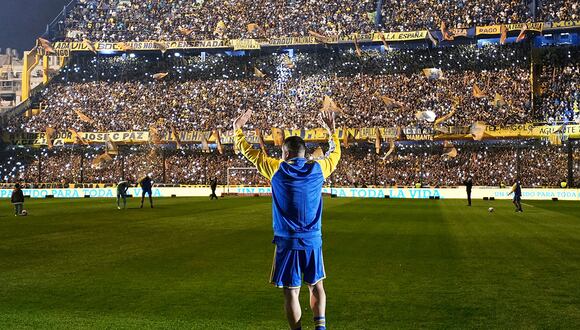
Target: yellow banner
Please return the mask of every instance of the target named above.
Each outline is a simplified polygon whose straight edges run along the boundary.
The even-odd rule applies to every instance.
[[[425,30],[421,31],[402,32],[380,33],[374,33],[372,40],[374,42],[382,42],[381,33],[387,42],[398,42],[412,40],[419,40],[426,39],[428,35],[429,31]]]
[[[498,126],[486,125],[483,139],[546,138],[557,134],[569,138],[580,138],[580,125],[546,125],[536,126],[532,124],[517,124],[519,125]],[[451,139],[471,139],[470,127],[454,127],[440,126],[435,128],[431,127],[406,127],[401,129],[405,140],[413,140],[417,141]],[[93,144],[103,144],[108,140],[120,144],[140,144],[149,143],[149,131],[129,131],[127,132],[79,132],[79,137],[86,142]],[[33,145],[38,146],[47,145],[45,132],[39,133],[5,134],[1,137],[7,144],[22,145]],[[328,134],[323,128],[316,129],[284,130],[284,136],[299,136],[308,142],[324,142],[328,140]],[[215,143],[216,135],[209,131],[205,132],[199,131],[182,131],[177,132],[181,144],[200,144],[204,135],[209,143]],[[352,128],[344,129],[336,129],[341,140],[348,130],[351,140],[364,141],[374,141],[376,135],[375,128]],[[72,133],[68,132],[55,132],[52,137],[53,146],[76,143]],[[380,134],[384,140],[397,138],[397,127],[379,128]],[[234,140],[233,131],[224,131],[220,136],[221,144],[233,144]],[[159,135],[162,143],[175,143],[171,130],[167,131]],[[259,144],[259,139],[254,131],[247,131],[246,136],[249,143]],[[264,135],[264,140],[268,143],[273,143],[274,139],[271,134]]]
[[[159,51],[161,45],[170,50],[187,49],[233,48],[235,50],[250,50],[268,47],[308,45],[319,44],[313,36],[304,37],[283,37],[267,39],[200,40],[194,41],[152,41],[119,43],[115,42],[98,42],[94,44],[96,51]],[[394,32],[378,32],[370,34],[330,35],[324,37],[329,44],[352,43],[356,39],[360,42],[383,42],[383,37],[386,42],[398,42],[427,39],[429,34],[427,30],[420,31]],[[529,31],[541,32],[545,29],[550,30],[557,29],[580,28],[580,21],[575,21],[522,23],[505,24],[509,32],[520,31],[526,23]],[[53,45],[55,52],[52,56],[69,56],[71,52],[90,51],[87,44],[82,42],[58,42]],[[501,35],[501,25],[491,25],[489,26],[476,26],[475,35]],[[468,29],[449,29],[455,37],[468,37]],[[44,50],[39,50],[40,54],[44,56]]]
[[[519,31],[525,26],[523,25],[527,25],[527,29],[525,30],[532,31],[543,32],[544,23],[542,22],[535,22],[533,23],[522,23],[510,24],[506,25],[509,32],[510,31]]]
[[[525,23],[507,24],[505,25],[508,31],[519,31],[527,24],[527,30],[531,31],[542,32],[544,28],[545,23],[541,22],[533,22],[535,23]],[[492,25],[490,26],[480,26],[476,27],[476,35],[497,35],[501,34],[501,25]]]
[[[257,40],[253,39],[237,39],[235,40],[231,40],[232,47],[233,47],[235,51],[240,50],[251,50],[260,49],[261,47]]]
[[[501,32],[501,26],[499,25],[493,25],[491,26],[486,26],[476,27],[476,35],[489,35],[500,34]]]
[[[576,20],[572,21],[568,21],[552,22],[548,22],[544,23],[544,29],[559,29],[576,28],[580,27],[580,20]]]

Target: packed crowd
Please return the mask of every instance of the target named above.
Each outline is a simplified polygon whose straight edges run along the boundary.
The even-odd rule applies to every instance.
[[[275,127],[293,129],[317,127],[316,119],[326,95],[331,97],[341,113],[338,120],[338,126],[359,127],[383,127],[432,125],[416,117],[416,111],[431,111],[441,118],[455,109],[455,112],[444,124],[467,126],[478,120],[497,125],[528,122],[531,115],[529,68],[522,48],[462,47],[432,54],[425,50],[369,54],[369,58],[361,59],[348,53],[334,52],[323,54],[301,54],[292,59],[283,55],[228,60],[216,55],[203,61],[198,57],[177,57],[168,62],[155,60],[116,57],[71,64],[44,92],[40,101],[44,110],[33,118],[16,117],[7,129],[13,131],[41,132],[49,126],[61,131],[72,128],[78,131],[109,131],[146,130],[161,118],[179,130],[227,130],[232,120],[242,111],[249,108],[254,109],[253,126],[264,129]],[[421,69],[435,64],[443,67],[443,76],[438,80],[426,76]],[[162,80],[152,79],[153,73],[168,69],[169,75]],[[257,78],[253,72],[258,64],[266,76]],[[74,111],[79,110],[94,121],[86,121]],[[476,85],[482,95],[474,96]]]
[[[476,185],[487,186],[510,185],[520,173],[523,186],[532,187],[557,186],[567,178],[567,156],[564,148],[552,146],[542,143],[529,144],[517,142],[495,143],[461,143],[456,145],[458,156],[453,158],[445,155],[442,142],[398,143],[396,152],[386,157],[384,151],[377,156],[369,143],[359,143],[343,150],[341,161],[337,169],[326,183],[332,186],[381,186],[414,186],[417,182],[429,187],[460,186],[468,176],[473,176]],[[82,182],[95,183],[113,183],[125,178],[135,181],[150,172],[155,182],[176,185],[206,185],[211,177],[216,177],[220,184],[255,186],[264,186],[268,183],[246,160],[229,149],[222,155],[216,152],[204,153],[194,149],[178,150],[158,150],[143,146],[127,148],[103,166],[95,167],[92,161],[103,151],[88,149],[56,149],[41,152],[39,165],[39,154],[17,150],[0,165],[0,176],[3,182],[53,182],[65,184]],[[280,157],[279,148],[271,147],[266,151],[273,157]],[[310,154],[319,145],[309,145]],[[575,168],[580,171],[577,159]]]
[[[559,66],[544,66],[541,77],[542,83],[542,99],[541,112],[543,116],[543,120],[547,122],[575,122],[580,123],[580,65],[577,63],[561,67]]]
[[[537,20],[548,21],[561,21],[578,20],[580,17],[580,9],[578,1],[560,0],[542,0],[538,1]]]
[[[372,32],[374,24],[374,16],[367,14],[376,10],[374,0],[347,0],[337,1],[323,0],[261,1],[249,0],[169,0],[147,1],[123,0],[79,0],[73,10],[68,13],[65,24],[69,39],[78,39],[87,38],[94,41],[127,41],[209,39],[302,36],[307,35],[310,30],[329,35]]]
[[[289,0],[285,1],[253,0],[165,0],[147,1],[125,0],[78,0],[76,6],[69,10],[63,23],[69,40],[81,40],[85,38],[95,41],[194,40],[229,38],[265,38],[308,35],[308,31],[314,31],[326,35],[334,35],[380,31],[406,31],[430,29],[438,29],[442,21],[446,21],[449,26],[461,28],[498,23],[517,23],[532,20],[532,1],[522,0],[497,1],[493,0],[461,1],[451,0],[382,0],[379,14],[377,11],[378,0]],[[536,20],[558,21],[578,19],[578,4],[573,1],[547,0],[538,2]]]
[[[382,10],[384,29],[388,31],[409,31],[429,29],[438,29],[443,20],[451,27],[466,28],[478,25],[482,26],[497,23],[507,24],[525,22],[531,17],[527,1],[523,0],[508,0],[504,1],[486,0],[471,1],[465,0],[405,0],[401,1],[391,0],[384,0]]]

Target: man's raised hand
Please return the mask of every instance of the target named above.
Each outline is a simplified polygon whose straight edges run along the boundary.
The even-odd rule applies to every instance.
[[[330,135],[333,135],[335,131],[335,112],[329,111],[322,111],[321,114],[321,122],[324,128],[328,131]]]
[[[238,129],[241,129],[249,120],[251,116],[253,111],[250,109],[249,109],[241,115],[234,120],[233,125],[234,131]]]

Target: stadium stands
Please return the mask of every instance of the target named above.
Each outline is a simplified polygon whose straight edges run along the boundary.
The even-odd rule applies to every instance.
[[[58,130],[75,129],[79,131],[110,131],[147,130],[150,124],[163,117],[180,130],[203,130],[226,129],[243,108],[255,109],[253,124],[263,129],[274,127],[293,129],[317,127],[316,117],[325,95],[331,96],[346,114],[338,119],[338,126],[359,127],[420,125],[415,116],[417,109],[430,110],[441,116],[449,113],[454,99],[460,96],[459,111],[448,121],[449,125],[469,125],[474,121],[482,121],[494,125],[527,123],[531,115],[529,66],[524,47],[513,47],[500,48],[492,46],[483,49],[467,46],[430,56],[425,50],[401,51],[396,54],[375,55],[370,59],[359,59],[348,53],[304,54],[298,55],[291,70],[283,66],[284,55],[257,59],[247,58],[245,63],[234,60],[235,67],[221,56],[202,62],[199,56],[186,57],[182,56],[168,62],[157,62],[155,66],[131,58],[113,57],[82,64],[75,63],[64,69],[64,73],[44,93],[40,101],[47,107],[40,115],[29,118],[17,118],[11,127],[39,132],[50,126]],[[445,67],[456,67],[445,71],[444,79],[433,80],[426,77],[420,70],[434,61],[441,63],[443,58],[447,58]],[[390,110],[384,103],[382,96],[392,98],[403,106]],[[82,109],[83,113],[95,120],[96,124],[83,122],[75,113],[74,109]],[[161,71],[169,71],[170,75],[162,81],[153,80],[152,75]],[[475,97],[472,92],[475,84],[484,91],[488,97]],[[263,78],[254,77],[254,66],[259,66],[267,75]],[[496,107],[494,97],[497,93],[503,96],[505,104]],[[385,63],[395,66],[385,71]]]
[[[330,178],[328,184],[336,187],[363,186],[413,186],[418,182],[431,187],[454,186],[461,185],[468,175],[473,175],[478,186],[498,186],[511,183],[519,172],[524,186],[533,187],[558,186],[567,176],[566,149],[541,143],[517,142],[504,141],[495,143],[462,143],[457,145],[458,156],[453,158],[443,155],[443,143],[399,143],[397,154],[386,159],[374,154],[374,149],[365,143],[360,143],[345,150],[337,170]],[[268,185],[267,181],[253,171],[242,171],[227,178],[227,168],[252,167],[249,163],[229,149],[222,155],[215,152],[208,154],[192,148],[181,150],[160,150],[142,146],[127,148],[103,168],[95,168],[90,165],[99,152],[90,147],[61,148],[42,152],[41,176],[39,181],[38,154],[25,149],[15,149],[7,162],[0,165],[0,176],[3,182],[53,182],[65,185],[78,182],[99,183],[114,182],[123,176],[134,179],[151,172],[157,183],[200,185],[207,184],[210,177],[216,176],[221,184],[228,182],[232,185]],[[271,156],[279,156],[279,151],[272,147],[268,151]],[[311,153],[316,145],[311,145]]]
[[[69,57],[67,64],[34,100],[38,115],[12,117],[1,130],[6,134],[41,133],[47,130],[89,132],[151,131],[152,127],[164,137],[173,131],[229,131],[232,120],[248,107],[255,111],[249,128],[313,129],[319,126],[316,120],[326,95],[332,98],[339,110],[338,126],[352,128],[412,128],[433,130],[428,140],[441,131],[416,115],[418,111],[431,111],[439,118],[450,115],[439,129],[469,128],[475,121],[498,127],[525,125],[534,122],[565,125],[580,123],[578,50],[548,49],[539,55],[532,42],[506,43],[469,42],[448,44],[443,47],[369,47],[362,52],[344,47],[321,47],[315,50],[235,53],[167,50],[79,53]],[[428,0],[395,2],[390,0],[338,1],[319,0],[261,1],[168,0],[152,1],[116,0],[78,0],[66,9],[63,22],[67,40],[117,41],[186,40],[307,36],[311,30],[328,36],[383,31],[440,30],[442,20],[451,28],[466,28],[481,25],[577,19],[577,4],[564,1],[466,1]],[[328,183],[335,186],[410,186],[419,182],[427,186],[460,185],[467,175],[474,174],[478,185],[497,186],[510,183],[519,172],[525,186],[557,186],[567,178],[570,150],[561,141],[509,140],[490,142],[454,142],[458,156],[444,156],[444,141],[401,141],[391,157],[375,153],[374,142],[360,140],[343,153],[343,161]],[[57,147],[52,150],[13,148],[0,163],[1,182],[95,183],[108,183],[149,173],[166,184],[204,184],[214,174],[222,184],[267,185],[263,178],[250,171],[227,176],[227,168],[250,166],[227,145],[224,154],[201,152],[198,144],[187,143],[180,151],[173,145],[159,145],[150,141],[148,145],[122,145],[106,166],[90,166],[104,151],[102,145]],[[430,68],[442,69],[442,76],[437,79],[422,72]],[[269,147],[269,154],[277,154],[277,148]],[[512,27],[512,39],[519,28]]]
[[[578,4],[572,1],[547,0],[543,1],[516,0],[506,1],[480,0],[476,1],[428,0],[416,0],[396,1],[392,0],[332,1],[327,0],[257,1],[243,0],[231,1],[215,0],[177,1],[93,0],[79,0],[76,5],[68,12],[64,23],[69,41],[87,38],[94,41],[124,41],[214,39],[225,37],[230,38],[263,38],[307,35],[310,30],[329,35],[364,33],[381,30],[386,31],[404,31],[438,29],[442,21],[455,28],[467,28],[477,25],[518,23],[530,21],[557,21],[578,19]]]

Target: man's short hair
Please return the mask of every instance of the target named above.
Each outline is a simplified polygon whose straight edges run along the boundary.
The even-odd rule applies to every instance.
[[[304,141],[301,137],[297,136],[289,136],[291,137],[287,137],[284,141],[284,145],[288,151],[289,154],[297,155],[306,152],[306,146]]]

